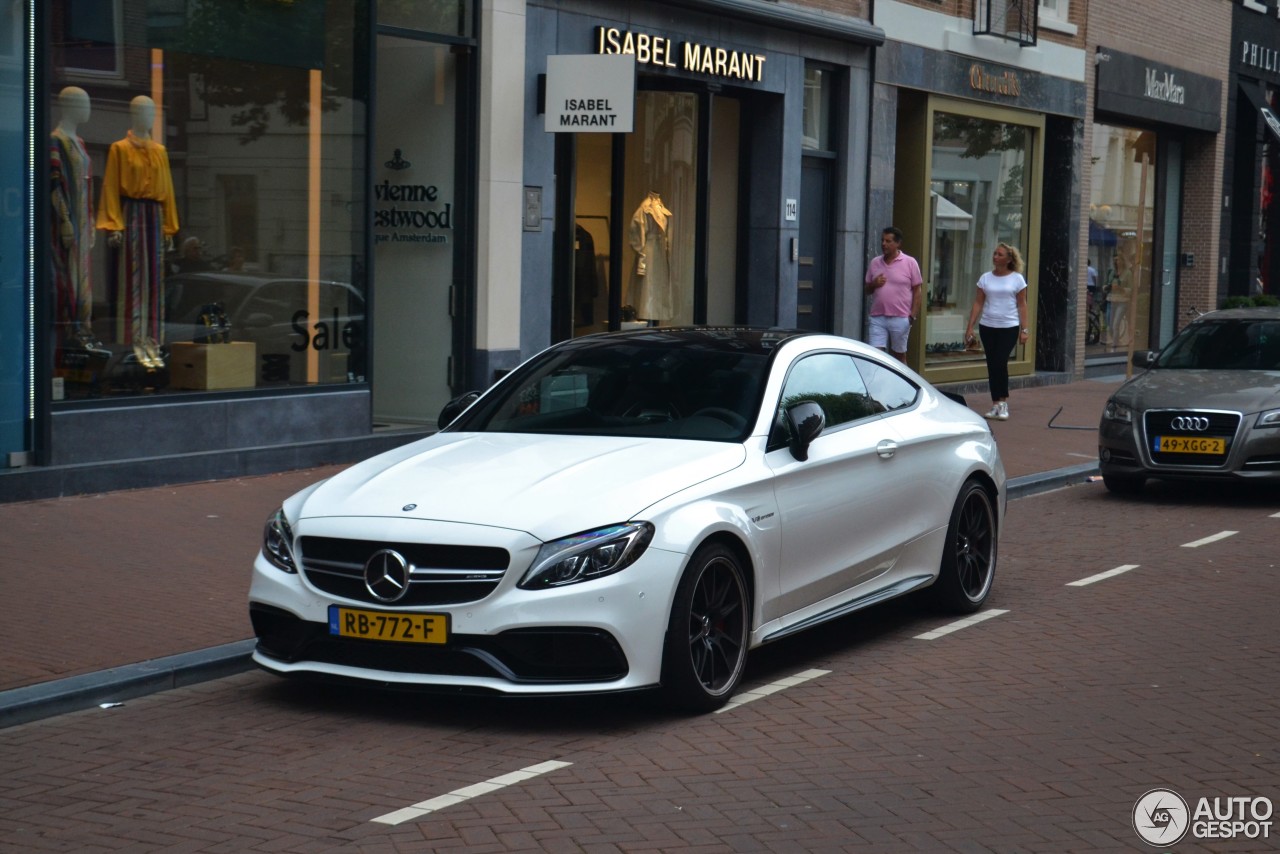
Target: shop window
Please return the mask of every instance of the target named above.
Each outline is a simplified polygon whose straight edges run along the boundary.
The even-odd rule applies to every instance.
[[[623,316],[652,325],[685,325],[694,323],[695,236],[697,219],[698,143],[699,103],[695,94],[672,92],[639,92],[636,99],[634,133],[627,135],[623,205],[627,218],[624,230],[628,251],[624,253]]]
[[[62,65],[65,72],[74,75],[85,75],[117,77],[121,71],[121,33],[122,19],[121,0],[67,0],[63,3],[55,4],[54,27],[61,30]]]
[[[1025,258],[1028,253],[1029,188],[1027,170],[1032,162],[1035,129],[1014,123],[938,111],[934,114],[928,218],[930,242],[926,278],[926,365],[931,367],[983,361],[982,353],[969,348],[963,337],[981,274],[990,270],[992,253],[999,242],[1017,247]]]
[[[615,328],[700,324],[729,325],[737,321],[740,148],[742,106],[736,98],[667,91],[641,91],[637,93],[634,131],[621,137],[597,133],[576,133],[573,143],[574,162],[572,220],[571,306],[573,335],[578,336]],[[701,157],[700,146],[710,144],[715,157]],[[699,210],[700,185],[705,192],[705,209]]]
[[[378,24],[382,26],[468,38],[473,36],[473,4],[468,0],[376,0]]]
[[[1089,263],[1098,275],[1086,335],[1086,357],[1101,356],[1107,353],[1147,348],[1150,330],[1153,237],[1155,232],[1156,138],[1153,132],[1095,123],[1093,133],[1093,164],[1089,206]]]
[[[363,381],[364,377],[364,133],[367,83],[358,79],[366,48],[363,0],[238,5],[157,0],[54,0],[50,17],[49,154],[53,204],[46,234],[53,308],[47,329],[54,358],[54,400]],[[176,353],[190,354],[193,346],[225,349],[208,352],[208,372],[177,378]],[[287,300],[262,296],[275,287]],[[221,363],[235,363],[235,371],[218,372]]]
[[[833,149],[830,138],[830,113],[832,73],[825,68],[807,63],[805,71],[805,95],[804,100],[802,145],[805,149],[825,151]]]
[[[574,219],[573,288],[573,322],[575,335],[606,331],[609,323],[610,306],[609,302],[612,249],[611,217],[612,135],[591,133],[577,135]],[[627,326],[638,324],[636,318],[630,315],[622,319]]]

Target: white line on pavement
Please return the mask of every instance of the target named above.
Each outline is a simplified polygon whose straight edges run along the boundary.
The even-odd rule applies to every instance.
[[[1270,518],[1280,518],[1280,512],[1276,512],[1278,513],[1271,514]]]
[[[742,692],[736,695],[724,706],[716,711],[716,713],[724,712],[782,690],[830,673],[828,670],[810,669],[767,685]]]
[[[1068,583],[1066,586],[1073,586],[1082,587],[1126,572],[1139,567],[1141,565],[1122,565],[1112,569]]]
[[[1227,538],[1238,533],[1237,531],[1226,530],[1193,542],[1181,544],[1185,548],[1195,548]]]
[[[372,819],[373,822],[391,825],[395,825],[418,818],[430,813],[467,800],[532,778],[573,764],[561,761],[547,761],[518,771],[496,777],[484,782],[461,788],[449,793]]]
[[[923,634],[915,636],[915,639],[926,640],[933,640],[948,634],[1009,612],[1005,609],[991,609],[960,620]]]

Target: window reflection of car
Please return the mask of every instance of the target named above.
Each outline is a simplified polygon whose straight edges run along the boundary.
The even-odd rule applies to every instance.
[[[1147,370],[1122,385],[1106,404],[1099,426],[1100,471],[1107,487],[1115,493],[1139,493],[1148,478],[1191,479],[1280,479],[1280,308],[1248,308],[1211,312],[1188,324],[1161,352],[1136,352],[1132,363]]]
[[[706,711],[725,704],[743,677],[747,650],[915,590],[947,610],[970,613],[984,606],[995,577],[999,526],[1005,506],[1004,470],[986,422],[881,351],[841,337],[775,329],[661,328],[589,336],[560,343],[527,361],[483,394],[446,406],[440,433],[366,461],[288,498],[267,523],[250,590],[250,614],[258,640],[253,660],[271,672],[406,687],[527,695],[611,692],[661,688],[676,707]]]
[[[166,341],[215,341],[222,337],[255,343],[257,384],[308,382],[308,350],[317,352],[318,382],[338,382],[364,376],[364,300],[361,293],[349,283],[325,280],[312,283],[306,279],[261,273],[204,272],[177,274],[166,279]],[[225,336],[220,325],[205,322],[215,305],[225,317]]]

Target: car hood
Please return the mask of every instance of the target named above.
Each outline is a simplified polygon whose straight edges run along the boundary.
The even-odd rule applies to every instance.
[[[1280,407],[1280,372],[1256,371],[1224,371],[1181,369],[1156,369],[1137,376],[1119,390],[1115,396],[1139,409],[1193,408],[1238,411],[1246,414]]]
[[[680,490],[738,467],[746,457],[742,444],[640,438],[486,433],[442,433],[367,460],[325,481],[306,497],[298,513],[299,518],[346,516],[386,516],[493,526],[524,531],[544,541],[605,525],[629,520],[648,506]]]

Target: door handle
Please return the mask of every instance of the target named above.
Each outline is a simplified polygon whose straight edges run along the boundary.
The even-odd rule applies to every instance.
[[[877,454],[883,459],[891,459],[895,454],[898,447],[897,443],[891,440],[886,439],[879,442],[876,447]]]

